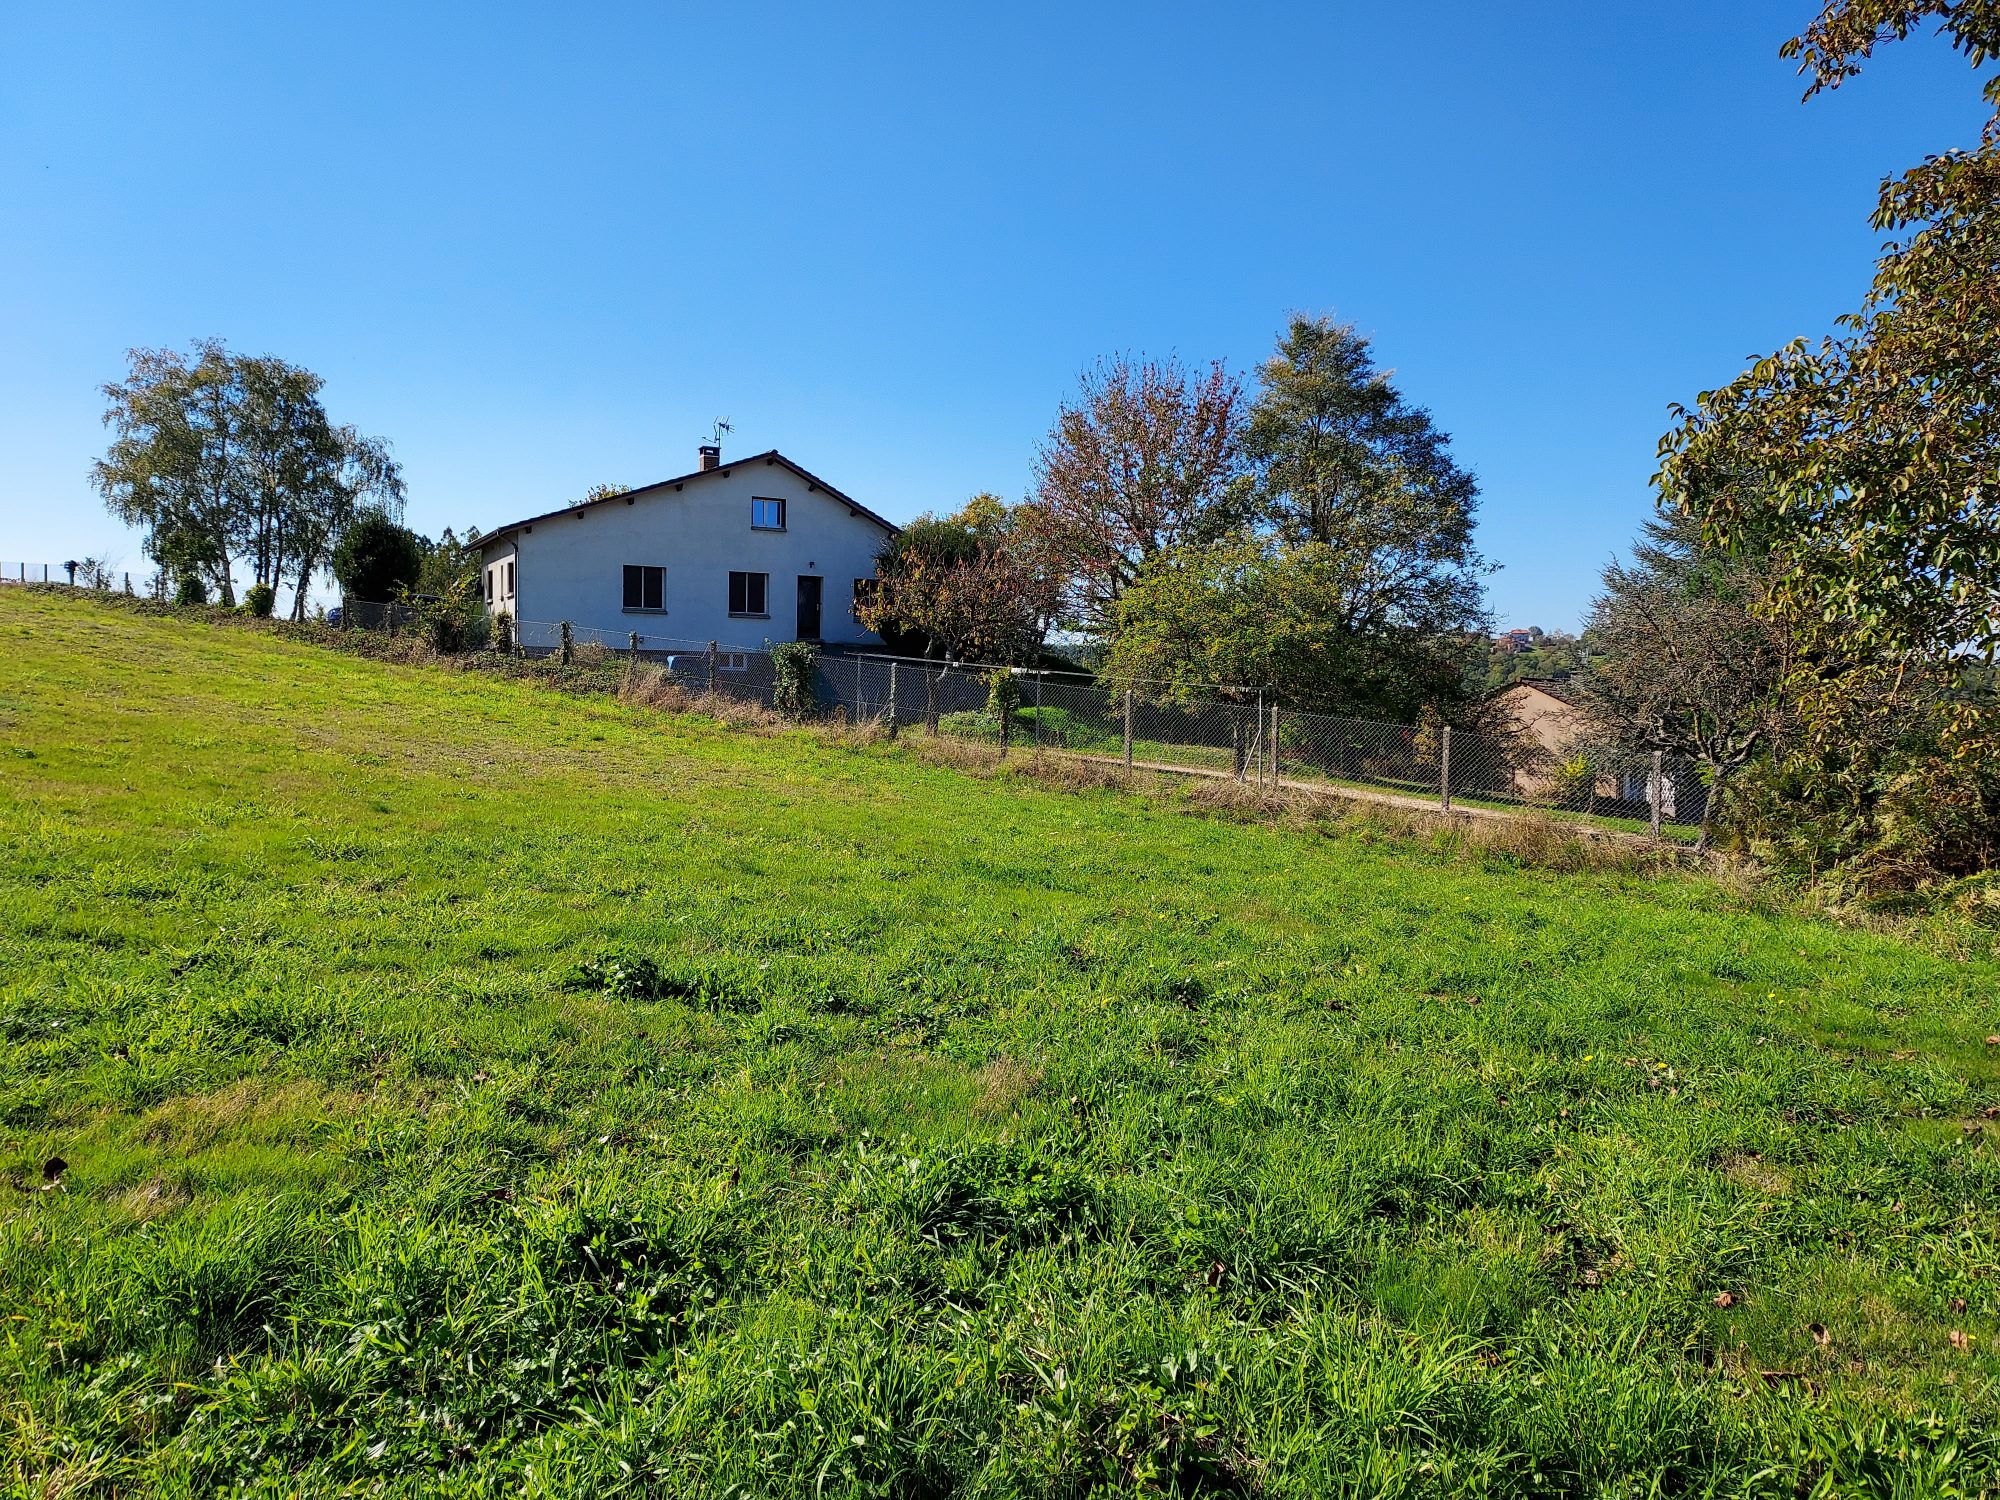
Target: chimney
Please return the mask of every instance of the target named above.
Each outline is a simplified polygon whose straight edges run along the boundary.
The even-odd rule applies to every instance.
[[[699,446],[700,470],[707,471],[719,468],[721,461],[721,449],[719,444],[704,444]]]

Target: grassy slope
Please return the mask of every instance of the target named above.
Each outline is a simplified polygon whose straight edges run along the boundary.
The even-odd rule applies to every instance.
[[[14,1483],[202,1493],[227,1483],[363,1492],[998,1494],[1124,1489],[1448,1493],[1789,1492],[1802,1474],[1852,1493],[1927,1493],[1950,1477],[1995,1491],[2000,1125],[1961,1127],[2000,1099],[1996,968],[1760,910],[1702,881],[1526,871],[1348,835],[1235,826],[1127,795],[968,779],[887,748],[739,734],[511,683],[373,664],[226,629],[0,592],[0,1164],[32,1189],[47,1155],[70,1162],[62,1191],[0,1193],[0,1435]],[[576,988],[579,961],[618,950],[655,957],[671,994],[643,1002]]]

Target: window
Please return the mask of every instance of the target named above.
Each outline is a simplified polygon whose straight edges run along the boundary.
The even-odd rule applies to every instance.
[[[742,652],[718,652],[717,662],[719,670],[725,672],[747,672],[749,668],[749,654]]]
[[[489,605],[493,599],[494,593],[495,574],[499,571],[497,566],[488,568],[484,572],[484,596]]]
[[[786,525],[785,514],[786,501],[782,499],[764,498],[752,498],[752,529],[784,531]]]
[[[664,567],[628,565],[623,568],[623,606],[626,611],[664,612]]]
[[[515,590],[515,562],[511,559],[506,562],[505,585],[504,593],[511,597]]]
[[[862,610],[878,598],[880,590],[880,579],[872,578],[854,579],[853,588],[852,612],[857,621],[861,616]]]
[[[768,616],[768,573],[732,572],[729,576],[729,615]]]

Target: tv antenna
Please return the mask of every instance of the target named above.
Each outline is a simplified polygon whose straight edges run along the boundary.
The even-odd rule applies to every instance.
[[[729,433],[733,427],[727,418],[717,418],[712,425],[710,436],[710,443],[719,448],[722,442],[723,435]]]

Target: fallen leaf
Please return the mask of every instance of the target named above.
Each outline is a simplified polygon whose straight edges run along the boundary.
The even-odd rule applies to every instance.
[[[1780,1370],[1762,1370],[1758,1372],[1762,1379],[1774,1386],[1786,1381],[1797,1381],[1806,1378],[1799,1372]]]
[[[1212,1289],[1219,1289],[1226,1276],[1226,1267],[1222,1261],[1215,1260],[1205,1275],[1205,1284]]]
[[[1970,1349],[1971,1339],[1963,1330],[1954,1329],[1949,1332],[1949,1341],[1952,1347],[1960,1351],[1966,1351]]]
[[[1968,1304],[1964,1297],[1955,1297],[1950,1300],[1949,1309],[1953,1314],[1963,1314],[1967,1309]]]
[[[1990,1034],[1984,1039],[1987,1046],[2000,1046],[2000,1034]]]
[[[58,1181],[67,1170],[69,1164],[60,1156],[54,1156],[45,1161],[42,1170],[43,1183],[52,1185]]]
[[[1816,1322],[1808,1325],[1808,1331],[1819,1346],[1824,1347],[1830,1345],[1831,1337],[1829,1331],[1821,1324]]]
[[[1735,1305],[1738,1300],[1732,1292],[1724,1291],[1716,1295],[1713,1300],[1716,1306],[1726,1309]]]

